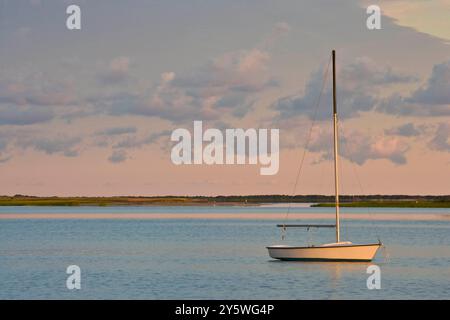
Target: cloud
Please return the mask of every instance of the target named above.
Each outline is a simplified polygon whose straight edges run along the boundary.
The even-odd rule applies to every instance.
[[[169,143],[169,139],[170,135],[173,132],[170,130],[162,130],[164,131],[156,132],[144,137],[137,137],[136,135],[127,137],[121,140],[114,145],[113,144],[113,148],[124,148],[128,149],[139,148],[145,145],[148,145],[159,141],[161,138],[166,137],[167,139],[167,143]]]
[[[15,106],[10,105],[8,106],[0,106],[0,125],[28,125],[50,121],[54,118],[54,113],[51,109],[42,107],[40,108],[33,107]]]
[[[391,66],[382,66],[371,59],[367,57],[357,57],[355,61],[342,67],[339,71],[339,86],[345,85],[344,86],[349,89],[354,89],[376,85],[385,85],[395,83],[408,83],[417,81],[417,78],[413,76],[400,73],[392,70]]]
[[[73,87],[70,83],[60,82],[48,82],[39,75],[37,76],[33,76],[26,80],[17,82],[17,81],[0,82],[0,103],[4,103],[19,106],[24,106],[28,105],[33,106],[49,106],[70,105],[76,103],[76,98]]]
[[[114,148],[138,148],[144,145],[149,143],[150,142],[146,139],[141,139],[135,136],[131,136],[133,137],[128,137],[116,143],[113,147]]]
[[[200,100],[195,103],[193,98],[188,96],[181,90],[172,87],[167,84],[167,76],[165,72],[161,76],[161,83],[154,88],[150,88],[149,93],[138,93],[122,92],[113,94],[109,96],[103,96],[91,98],[90,102],[94,104],[98,113],[105,112],[113,116],[132,115],[155,117],[177,122],[186,119],[186,120],[197,117],[201,114],[201,109]]]
[[[50,155],[55,154],[62,154],[67,157],[73,157],[78,156],[78,152],[75,147],[83,140],[79,137],[73,137],[59,136],[57,137],[48,138],[42,137],[22,137],[17,141],[17,145],[23,148],[32,148],[36,150],[45,152],[45,153]]]
[[[12,157],[11,156],[7,156],[5,157],[0,157],[0,163],[5,163],[9,161]]]
[[[7,138],[8,137],[4,137],[0,136],[0,163],[3,163],[8,161],[11,157],[9,156],[3,156],[4,152],[8,146],[9,142]]]
[[[430,142],[430,145],[432,149],[440,151],[450,152],[450,122],[448,123],[440,123],[438,126],[433,138]]]
[[[108,157],[108,160],[113,163],[118,163],[123,162],[128,158],[127,154],[125,150],[114,150],[112,154]]]
[[[253,48],[226,52],[215,57],[190,72],[184,72],[177,74],[170,70],[161,73],[159,82],[144,90],[140,89],[132,90],[121,87],[121,91],[100,91],[95,95],[87,98],[61,113],[59,117],[70,122],[74,119],[104,113],[116,116],[131,115],[154,117],[176,123],[182,123],[200,119],[207,120],[219,120],[225,117],[242,118],[252,109],[258,99],[258,95],[267,89],[279,86],[279,82],[269,73],[269,65],[271,57],[267,46],[258,45]],[[118,57],[111,60],[101,73],[96,74],[97,80],[106,85],[124,83],[130,76],[130,57]],[[275,25],[268,37],[274,40],[288,33],[290,28],[286,22],[280,22]],[[24,104],[32,102],[24,95],[29,90],[21,88],[13,95],[3,95],[10,100]]]
[[[150,89],[140,93],[122,92],[106,97],[93,98],[92,100],[98,110],[106,111],[113,115],[130,114],[161,118],[176,123],[186,122],[199,119],[208,120],[216,120],[221,119],[225,116],[240,118],[246,115],[252,109],[258,94],[269,88],[278,86],[278,81],[270,75],[269,68],[270,54],[267,50],[255,47],[250,49],[226,52],[210,60],[202,66],[190,72],[180,74],[170,71],[161,73],[160,81]],[[272,32],[275,37],[285,34],[290,27],[285,23],[278,23]],[[118,68],[121,74],[122,69]]]
[[[105,70],[98,75],[98,78],[101,83],[109,85],[121,83],[125,81],[129,78],[130,60],[128,57],[118,57],[111,60],[106,70]]]
[[[110,136],[127,134],[131,133],[135,133],[137,132],[137,128],[133,126],[129,126],[127,127],[113,127],[109,128],[96,132],[96,135],[103,135]]]
[[[430,75],[425,84],[414,91],[408,96],[404,96],[397,94],[395,94],[383,100],[380,104],[377,110],[383,112],[400,115],[433,116],[450,116],[450,61],[434,65]]]
[[[8,140],[1,137],[0,138],[0,152],[4,150],[6,148],[8,144]]]
[[[434,65],[432,72],[429,78],[425,87],[420,88],[414,92],[412,96],[409,100],[414,103],[419,103],[431,105],[450,105],[450,61]]]
[[[414,125],[413,123],[407,123],[403,125],[401,125],[401,126],[388,129],[385,130],[385,134],[388,135],[394,135],[408,137],[417,136],[421,134],[422,130]]]
[[[265,88],[271,79],[267,71],[267,65],[270,59],[269,52],[260,49],[254,48],[249,50],[240,50],[225,53],[213,59],[201,68],[190,74],[184,75],[173,80],[174,84],[182,88],[188,88],[194,91],[192,94],[198,96],[212,96],[225,93],[229,91],[244,92],[249,92],[260,91]]]
[[[312,119],[316,116],[316,119],[321,120],[329,119],[332,114],[331,105],[332,107],[332,93],[330,88],[325,88],[321,98],[320,105],[316,111],[315,109],[323,81],[323,71],[318,71],[311,76],[306,85],[304,94],[294,95],[281,98],[274,103],[272,108],[278,112],[277,119],[289,119],[296,116],[306,116]],[[375,103],[375,97],[366,90],[356,91],[350,91],[341,86],[337,93],[339,101],[338,106],[339,114],[340,118],[344,118],[357,117],[362,111],[370,111],[373,107]]]
[[[414,77],[408,76],[394,71],[389,67],[381,67],[371,60],[367,58],[358,58],[353,62],[344,66],[337,71],[337,83],[338,112],[340,118],[348,118],[357,117],[363,112],[373,110],[378,100],[377,93],[382,86],[394,83],[406,83],[415,81]],[[310,118],[314,118],[315,113],[318,120],[330,119],[331,115],[332,97],[331,77],[330,70],[327,72],[322,68],[311,74],[306,84],[303,94],[298,94],[281,98],[274,103],[272,108],[278,112],[278,119],[288,119],[295,116],[306,116]],[[324,85],[324,89],[318,110],[314,109],[317,103],[321,90]],[[324,74],[328,75],[325,85],[324,84]]]
[[[60,119],[64,120],[68,123],[72,123],[74,120],[93,116],[97,116],[101,112],[100,111],[96,109],[94,105],[88,100],[87,100],[81,105],[75,106],[71,106],[70,110],[64,110],[64,114],[63,112],[59,117]]]
[[[341,135],[340,140],[340,155],[352,162],[362,165],[369,160],[376,160],[383,159],[388,160],[396,164],[406,164],[407,160],[405,154],[409,149],[409,145],[402,140],[396,137],[388,137],[384,136],[378,137],[371,137],[359,131],[352,131]],[[333,159],[332,131],[329,129],[324,129],[319,127],[315,127],[312,133],[308,151],[315,152],[322,154],[322,160]]]
[[[366,155],[366,159],[364,157],[359,156],[360,161],[356,160],[357,163],[362,164],[368,159],[387,159],[394,163],[399,164],[406,164],[407,160],[406,161],[405,152],[410,148],[407,144],[401,140],[395,137],[383,137],[371,143],[370,148],[370,152]]]
[[[182,118],[199,119],[220,119],[226,114],[237,117],[241,117],[251,110],[252,102],[252,95],[276,85],[275,81],[269,76],[267,66],[270,56],[267,52],[257,49],[243,50],[226,53],[212,60],[207,64],[195,72],[177,77],[174,73],[170,73],[170,79],[166,80],[163,73],[161,83],[148,101],[147,107],[165,119],[178,121]]]
[[[97,147],[103,148],[112,145],[113,152],[108,158],[109,162],[117,163],[122,162],[129,158],[128,154],[128,150],[133,149],[138,149],[143,147],[154,143],[158,144],[164,150],[169,150],[171,142],[170,141],[170,135],[172,132],[172,130],[164,130],[157,132],[152,133],[148,135],[141,137],[135,135],[127,136],[117,141],[111,141],[103,134],[105,131],[117,133],[118,132],[132,131],[124,129],[125,130],[108,130],[100,131],[102,139],[100,140],[94,141],[93,145]],[[121,134],[113,134],[109,136],[121,137]]]
[[[149,141],[149,143],[155,142],[161,139],[162,138],[166,137],[168,142],[170,140],[169,138],[171,135],[173,131],[174,130],[164,130],[150,134],[148,138],[147,137],[147,141]]]
[[[68,149],[63,152],[64,156],[69,157],[77,157],[79,154],[80,153],[76,150],[72,149]]]

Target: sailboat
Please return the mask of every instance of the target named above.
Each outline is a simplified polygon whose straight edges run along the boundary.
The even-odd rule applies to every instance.
[[[333,118],[334,140],[334,172],[335,194],[335,211],[336,215],[335,224],[278,224],[277,227],[286,228],[292,227],[307,228],[335,228],[336,232],[336,242],[314,246],[301,246],[279,245],[273,245],[267,247],[270,257],[281,260],[292,261],[371,261],[377,253],[378,249],[382,246],[382,242],[366,244],[354,244],[348,241],[341,241],[340,236],[339,198],[339,180],[338,161],[339,157],[338,150],[338,124],[336,94],[336,85],[335,50],[332,50],[332,57],[333,81]]]

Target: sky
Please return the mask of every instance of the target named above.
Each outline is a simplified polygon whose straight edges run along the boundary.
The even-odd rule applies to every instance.
[[[331,79],[326,71],[332,49],[336,49],[341,168],[341,192],[345,194],[450,194],[450,4],[449,0],[317,1],[280,0],[212,1],[105,1],[0,0],[0,195],[20,194],[48,196],[292,194],[333,194]],[[171,160],[171,133],[178,128],[192,129],[195,120],[201,120],[207,128],[263,128],[280,130],[279,172],[274,175],[260,175],[260,165],[174,165]],[[81,30],[68,30],[66,8],[71,3],[81,7]],[[379,5],[382,13],[380,30],[368,30],[366,7],[371,4]],[[305,157],[298,185],[294,190],[295,178],[304,153]],[[327,77],[319,105],[315,110],[325,73]]]

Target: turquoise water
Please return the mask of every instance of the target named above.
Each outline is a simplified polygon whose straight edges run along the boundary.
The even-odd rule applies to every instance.
[[[358,242],[376,242],[379,236],[388,249],[379,251],[373,263],[381,267],[381,290],[368,290],[366,284],[367,277],[366,268],[372,263],[310,263],[273,261],[269,257],[264,246],[280,242],[280,231],[273,225],[283,221],[286,208],[274,206],[261,207],[5,207],[0,207],[0,216],[10,213],[22,213],[26,214],[49,213],[48,219],[0,219],[0,298],[7,299],[266,299],[450,299],[450,222],[448,209],[370,209],[371,217],[384,212],[405,215],[413,213],[421,215],[436,214],[443,218],[420,221],[389,220],[366,220],[350,219],[342,221],[343,239]],[[188,213],[194,215],[198,213],[255,213],[255,218],[239,219],[138,219],[131,217],[127,219],[51,219],[51,213],[149,213]],[[288,230],[286,243],[295,244],[333,242],[334,230],[322,229],[309,232],[302,230]],[[67,290],[66,285],[66,267],[74,264],[81,268],[81,290]],[[292,213],[333,213],[333,208],[310,208],[294,207]],[[263,217],[268,213],[280,213],[280,220],[268,220]],[[344,213],[367,213],[367,209],[349,208]],[[325,223],[333,221],[308,219],[307,223]]]

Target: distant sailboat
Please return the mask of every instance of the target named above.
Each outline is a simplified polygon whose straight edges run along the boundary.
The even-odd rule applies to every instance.
[[[332,57],[333,81],[333,116],[334,138],[334,169],[336,221],[334,225],[326,224],[280,224],[276,227],[288,228],[289,227],[300,227],[309,228],[313,227],[322,228],[336,228],[336,242],[332,243],[315,246],[303,246],[273,245],[267,247],[270,257],[281,260],[294,261],[370,261],[373,259],[381,245],[381,242],[368,244],[354,244],[350,242],[340,240],[339,195],[338,148],[337,108],[336,103],[336,81],[335,58],[335,50],[332,50]]]

